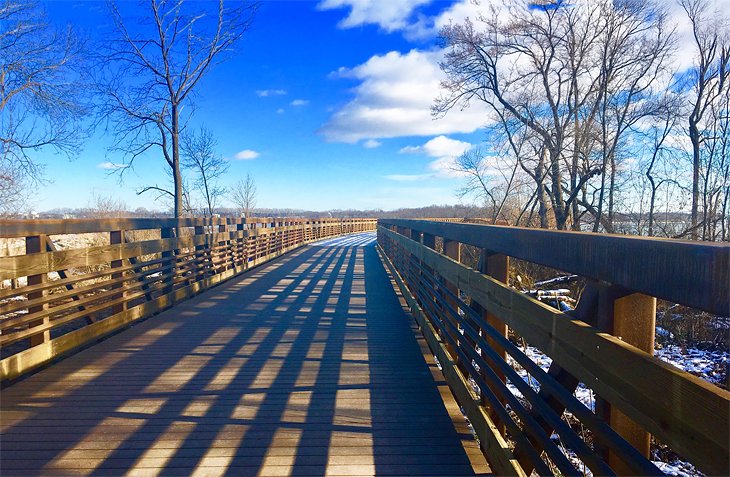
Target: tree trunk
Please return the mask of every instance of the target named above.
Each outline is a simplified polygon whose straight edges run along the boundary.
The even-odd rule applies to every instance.
[[[693,240],[697,240],[697,231],[696,227],[698,223],[699,195],[700,161],[700,140],[696,119],[691,115],[689,121],[689,133],[693,151],[693,161],[692,165],[693,169],[692,190],[691,221],[690,227],[692,228],[691,237]]]
[[[566,225],[568,212],[565,203],[563,195],[562,177],[559,162],[558,151],[550,149],[550,163],[552,182],[552,186],[554,206],[554,213],[558,230],[566,230]]]
[[[173,104],[171,109],[172,151],[172,155],[173,165],[172,169],[174,186],[174,217],[179,219],[182,215],[183,209],[183,200],[182,179],[180,165],[179,136],[179,113],[177,104]]]
[[[549,228],[549,223],[547,215],[548,214],[546,192],[544,181],[545,175],[545,162],[546,150],[543,149],[536,169],[537,187],[537,200],[539,207],[540,228],[546,229]]]
[[[609,190],[608,213],[606,222],[610,225],[610,229],[613,230],[614,228],[614,213],[615,197],[616,187],[615,183],[616,179],[616,163],[615,156],[612,151],[610,155],[610,164],[611,170],[610,175]]]
[[[654,236],[654,226],[655,208],[655,204],[657,188],[655,185],[655,181],[648,171],[647,176],[651,184],[650,203],[649,207],[648,220],[648,236]]]

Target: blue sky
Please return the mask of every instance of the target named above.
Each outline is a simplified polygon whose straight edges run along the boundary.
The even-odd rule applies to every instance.
[[[204,125],[215,133],[221,154],[231,162],[224,184],[229,184],[250,171],[259,188],[258,206],[322,210],[338,208],[389,209],[458,202],[455,192],[462,181],[448,170],[448,161],[482,139],[479,129],[488,116],[479,108],[457,111],[440,120],[432,120],[428,109],[438,90],[440,52],[436,34],[438,26],[449,18],[459,18],[472,3],[467,0],[452,2],[420,0],[329,0],[321,1],[263,1],[252,30],[227,61],[216,66],[199,86],[192,126]],[[141,185],[166,182],[163,159],[152,156],[137,160],[122,182],[103,165],[122,163],[122,158],[107,151],[113,139],[100,128],[73,161],[48,153],[40,155],[51,183],[39,189],[32,199],[35,210],[90,206],[92,195],[110,195],[125,201],[128,207],[166,208],[151,195],[136,196],[135,192]],[[72,23],[94,40],[108,24],[102,1],[46,1],[49,18],[60,24]],[[136,2],[123,2],[122,9],[132,13]]]

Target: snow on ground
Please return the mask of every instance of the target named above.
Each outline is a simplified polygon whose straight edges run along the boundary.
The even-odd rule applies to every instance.
[[[675,345],[665,345],[655,351],[655,355],[660,359],[676,367],[715,384],[721,383],[726,379],[728,366],[730,366],[730,353],[725,351],[710,351],[693,348],[685,348]],[[655,465],[668,475],[683,477],[695,477],[704,475],[688,462],[677,460],[670,462],[654,461]],[[528,357],[545,371],[549,369],[552,360],[538,349],[532,346],[527,346],[521,349]],[[595,401],[593,392],[581,382],[575,392],[576,398],[591,410],[595,411]],[[518,375],[534,389],[539,392],[540,386],[515,360],[508,356],[508,363],[517,370]],[[584,470],[580,461],[570,450],[566,450],[566,455],[580,470]],[[508,382],[507,386],[516,397],[523,398],[522,394],[513,383]],[[585,469],[586,475],[590,475],[590,471]]]
[[[668,475],[682,477],[695,477],[704,475],[691,464],[687,462],[677,460],[670,463],[659,461],[653,461],[654,464],[663,472]]]
[[[533,346],[529,346],[521,349],[525,354],[542,369],[547,372],[552,362],[552,359]],[[574,394],[578,400],[591,410],[595,410],[595,402],[593,392],[582,383],[580,383]],[[516,370],[518,375],[534,389],[539,392],[540,384],[521,367],[512,357],[508,356],[507,359],[509,364]],[[523,398],[522,394],[513,383],[508,382],[507,386],[514,395]]]
[[[702,350],[694,348],[684,348],[673,344],[669,344],[655,350],[655,356],[672,365],[714,384],[720,384],[726,379],[728,366],[730,366],[730,353],[723,351],[714,351]]]

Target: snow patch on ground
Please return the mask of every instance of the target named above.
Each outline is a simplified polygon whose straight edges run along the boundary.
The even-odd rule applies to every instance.
[[[659,358],[663,361],[714,384],[721,384],[726,378],[727,374],[727,370],[730,365],[730,353],[723,351],[714,351],[702,350],[694,348],[685,348],[671,344],[655,350],[655,356]]]
[[[552,359],[533,346],[528,346],[522,350],[528,358],[537,364],[542,369],[547,372],[552,363]],[[595,401],[592,390],[588,389],[583,383],[579,383],[574,395],[582,404],[593,411],[595,410]],[[533,388],[538,393],[540,389],[540,384],[531,376],[509,355],[507,358],[509,364],[516,370],[517,374]],[[507,386],[514,395],[520,398],[524,397],[514,384],[508,382]]]
[[[663,472],[668,475],[683,477],[695,477],[704,475],[691,464],[687,462],[677,460],[670,463],[659,461],[653,461],[654,464]]]
[[[723,351],[710,351],[693,348],[685,348],[675,345],[666,345],[659,349],[655,350],[655,356],[676,367],[715,384],[722,383],[727,375],[727,369],[730,365],[730,353]],[[667,475],[682,477],[691,477],[704,476],[701,472],[688,462],[677,460],[671,462],[653,461]],[[521,349],[526,355],[542,369],[547,372],[553,360],[533,346],[527,346]],[[595,398],[592,390],[586,387],[583,383],[579,383],[575,393],[576,398],[587,407],[595,412]],[[540,388],[540,384],[532,377],[512,358],[508,356],[508,361],[522,379],[526,382],[537,392]],[[570,450],[566,450],[566,455],[579,469],[584,470],[582,462]],[[514,395],[521,399],[525,398],[516,386],[508,381],[507,386]],[[586,475],[590,475],[590,471],[585,469]]]

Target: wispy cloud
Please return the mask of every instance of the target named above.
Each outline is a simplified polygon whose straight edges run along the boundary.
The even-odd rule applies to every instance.
[[[309,100],[299,99],[294,99],[290,104],[291,106],[296,107],[304,106],[309,104]]]
[[[114,163],[107,161],[97,164],[97,167],[104,170],[111,170],[109,171],[124,169],[130,166],[127,164],[122,164]]]
[[[259,97],[282,96],[287,94],[287,91],[282,89],[267,89],[263,90],[257,90],[256,93]]]
[[[382,143],[374,139],[369,139],[365,141],[364,141],[362,145],[366,148],[369,149],[373,149],[378,147],[382,145]]]
[[[282,114],[286,111],[282,108],[278,108],[276,111],[277,114]]]
[[[248,149],[239,152],[234,155],[234,158],[238,160],[251,160],[255,159],[260,156],[260,153],[256,151]]]

